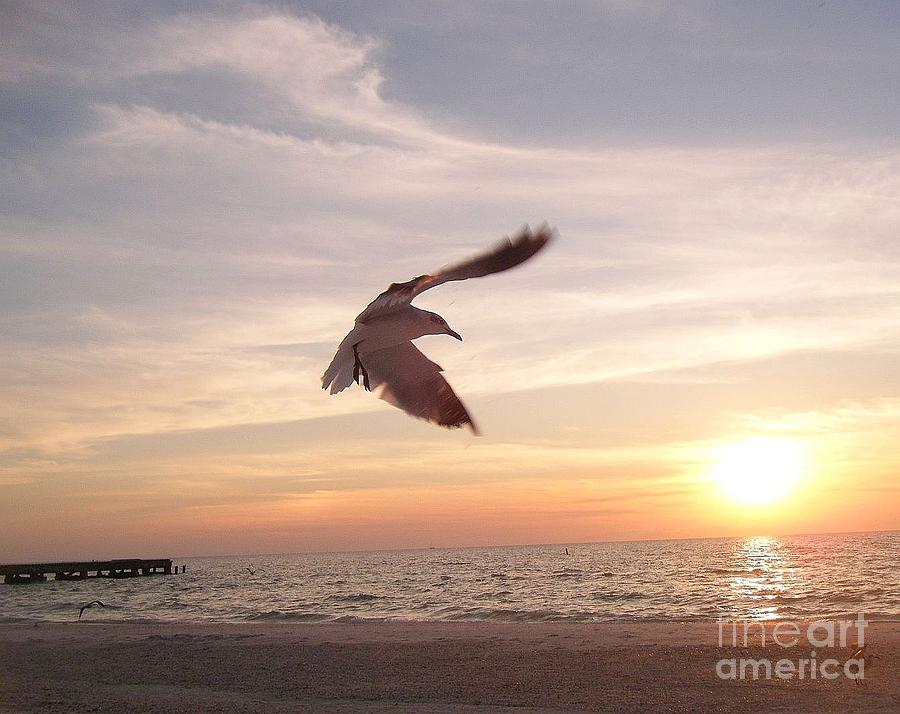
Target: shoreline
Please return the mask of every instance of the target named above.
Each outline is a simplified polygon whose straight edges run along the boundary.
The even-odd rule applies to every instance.
[[[71,710],[172,712],[417,711],[541,711],[874,711],[897,711],[900,704],[900,621],[871,621],[865,636],[879,658],[862,687],[847,679],[720,679],[715,666],[722,658],[745,657],[772,659],[810,657],[809,648],[784,649],[760,639],[778,623],[756,623],[747,647],[719,647],[717,622],[418,622],[409,621],[192,623],[182,622],[112,622],[98,619],[67,622],[0,623],[0,711],[62,712]],[[830,657],[843,661],[848,655],[845,647],[817,649],[820,662]]]
[[[296,625],[423,625],[473,625],[530,627],[547,625],[572,626],[653,626],[660,625],[707,626],[714,627],[720,622],[748,623],[769,628],[781,623],[797,623],[854,621],[861,613],[867,622],[885,625],[900,624],[900,616],[890,613],[873,616],[866,612],[835,615],[793,617],[789,616],[766,619],[714,618],[674,618],[604,619],[589,620],[577,619],[492,619],[488,618],[422,619],[407,617],[360,616],[351,614],[339,615],[269,615],[240,619],[207,619],[134,617],[128,618],[109,617],[106,610],[92,610],[79,620],[76,609],[63,619],[54,619],[34,617],[0,616],[0,628],[32,625],[101,624],[119,626],[182,625],[188,627],[222,626],[226,627]]]

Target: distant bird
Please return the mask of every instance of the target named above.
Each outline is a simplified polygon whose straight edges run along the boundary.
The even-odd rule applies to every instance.
[[[854,684],[858,686],[864,684],[864,676],[865,670],[871,668],[873,660],[880,659],[880,655],[871,654],[867,653],[867,649],[868,645],[863,645],[854,652],[848,660],[858,660],[861,664],[860,669],[863,676],[858,676],[854,678]]]
[[[533,233],[527,225],[511,239],[507,237],[491,250],[460,263],[442,268],[432,274],[422,275],[403,283],[393,283],[356,317],[355,326],[341,342],[333,359],[322,377],[322,387],[335,395],[360,379],[367,392],[381,386],[380,398],[414,416],[451,429],[467,424],[474,434],[479,433],[467,410],[441,373],[444,369],[429,359],[413,345],[412,340],[427,335],[445,334],[463,340],[440,315],[411,306],[411,301],[424,291],[447,282],[480,277],[504,271],[523,263],[545,247],[556,234],[545,223]]]
[[[79,620],[82,618],[83,612],[87,609],[91,608],[96,605],[105,608],[105,604],[98,600],[95,600],[81,607],[79,613]]]
[[[256,573],[256,571],[251,569],[252,568],[247,567],[246,569],[251,575],[255,575]]]

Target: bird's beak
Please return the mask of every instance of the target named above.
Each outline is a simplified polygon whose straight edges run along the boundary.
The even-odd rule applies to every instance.
[[[447,330],[447,334],[448,334],[453,337],[460,341],[464,340],[463,339],[461,335],[456,332],[452,329],[448,327]]]

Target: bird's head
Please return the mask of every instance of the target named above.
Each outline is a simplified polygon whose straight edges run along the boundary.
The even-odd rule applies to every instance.
[[[423,334],[447,334],[461,341],[463,338],[449,326],[445,319],[436,313],[426,311],[425,314],[427,324],[426,327],[428,331]]]

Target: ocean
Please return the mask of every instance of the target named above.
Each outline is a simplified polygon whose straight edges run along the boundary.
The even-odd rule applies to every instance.
[[[595,543],[254,556],[198,557],[175,559],[188,567],[184,574],[123,579],[97,579],[0,586],[0,621],[73,621],[84,603],[100,598],[108,607],[86,610],[85,620],[252,621],[346,621],[391,619],[421,621],[610,621],[744,619],[826,619],[852,617],[861,612],[871,619],[900,619],[900,531],[869,533]]]

